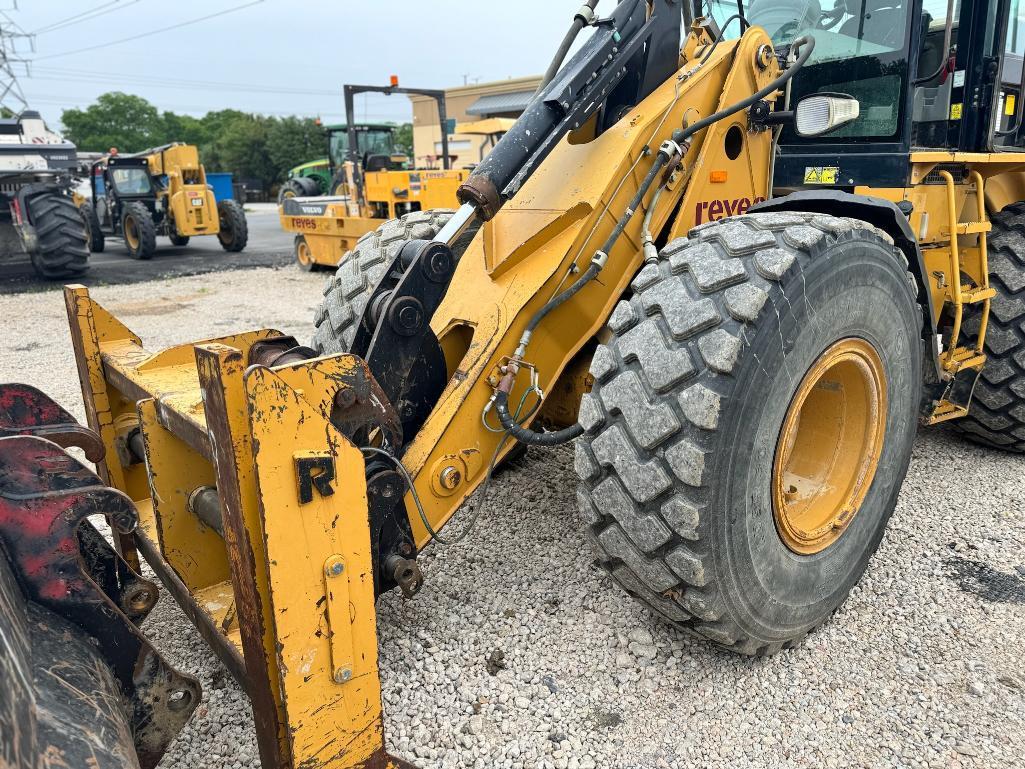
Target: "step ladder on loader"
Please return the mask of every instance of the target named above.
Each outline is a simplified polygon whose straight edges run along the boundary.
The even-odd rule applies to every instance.
[[[955,180],[949,171],[941,169],[938,173],[945,183],[947,227],[942,230],[950,243],[935,249],[948,257],[947,274],[935,276],[944,292],[944,299],[953,317],[950,338],[940,356],[941,377],[947,382],[943,394],[935,403],[925,422],[930,425],[967,415],[976,383],[986,361],[984,349],[991,302],[997,291],[989,285],[987,235],[992,230],[985,208],[985,191],[983,176],[976,170],[971,171],[976,207],[976,216],[974,221],[959,221]],[[964,344],[962,326],[966,307],[977,306],[979,314],[978,333],[970,343]],[[976,244],[963,245],[959,239],[975,236]]]

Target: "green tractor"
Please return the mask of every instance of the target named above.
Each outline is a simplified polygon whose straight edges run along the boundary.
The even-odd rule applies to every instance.
[[[336,179],[349,153],[348,128],[346,124],[325,126],[328,142],[328,156],[295,167],[290,170],[286,181],[279,190],[278,199],[279,206],[286,198],[299,197],[312,197],[338,193]],[[395,126],[388,124],[356,124],[352,127],[356,136],[357,151],[362,158],[372,157],[383,160],[387,167],[379,170],[404,170],[408,165],[408,157],[395,149]]]

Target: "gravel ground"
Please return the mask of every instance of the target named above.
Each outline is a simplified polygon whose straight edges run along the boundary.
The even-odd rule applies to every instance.
[[[931,430],[919,436],[904,491],[881,548],[845,606],[799,648],[760,661],[732,656],[679,634],[633,603],[596,570],[576,519],[571,451],[532,452],[497,477],[477,531],[461,546],[425,553],[426,588],[410,603],[391,593],[378,602],[382,673],[389,748],[423,768],[458,767],[665,769],[669,767],[1020,767],[1025,753],[1025,503],[1022,498],[1025,458],[977,448],[944,431]],[[94,290],[95,296],[154,347],[250,327],[271,326],[306,340],[323,278],[290,268],[230,272]],[[259,766],[248,702],[171,600],[164,597],[147,623],[147,631],[177,666],[202,678],[205,699],[160,766],[196,769]],[[0,354],[0,378],[41,386],[81,417],[80,397],[59,292],[0,296],[6,339]]]

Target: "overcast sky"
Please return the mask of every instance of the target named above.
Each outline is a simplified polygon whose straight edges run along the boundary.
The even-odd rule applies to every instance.
[[[160,109],[198,115],[213,109],[230,108],[275,115],[297,114],[335,120],[343,116],[341,88],[344,83],[387,84],[389,75],[396,74],[404,86],[438,88],[542,73],[581,0],[511,0],[507,2],[455,0],[264,0],[232,12],[155,35],[119,43],[113,42],[245,5],[244,0],[20,0],[17,9],[6,14],[26,32],[36,32],[34,55],[24,40],[16,40],[17,52],[32,61],[29,78],[16,66],[29,104],[56,126],[63,108],[88,106],[102,92],[119,90],[145,97]],[[409,99],[374,94],[357,98],[358,120],[410,120]],[[93,10],[104,15],[68,21],[65,26],[47,31],[47,27]]]

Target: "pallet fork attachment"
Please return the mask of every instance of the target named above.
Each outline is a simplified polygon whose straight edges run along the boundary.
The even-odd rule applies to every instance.
[[[362,453],[330,422],[339,392],[366,387],[373,380],[361,358],[345,355],[307,360],[281,353],[295,346],[294,340],[268,329],[173,347],[155,354],[143,349],[141,339],[91,299],[85,286],[68,286],[65,297],[89,425],[100,437],[107,453],[99,471],[105,482],[132,498],[140,514],[134,535],[117,542],[127,560],[141,553],[251,699],[262,765],[266,768],[411,769],[411,765],[386,753],[384,744],[366,478]]]

